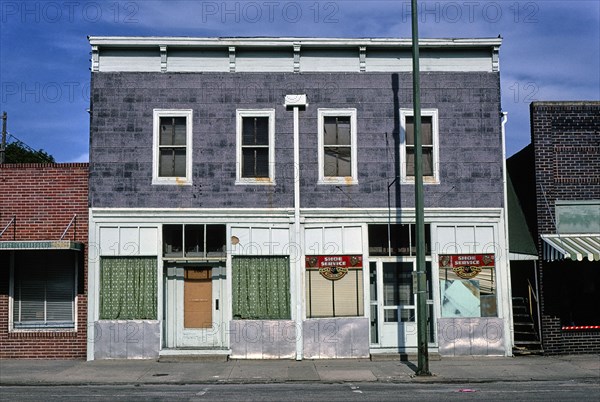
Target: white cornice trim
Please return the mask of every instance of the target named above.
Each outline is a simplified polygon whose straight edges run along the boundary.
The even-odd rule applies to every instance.
[[[92,46],[121,46],[126,47],[149,46],[188,46],[205,47],[234,46],[263,47],[283,47],[288,46],[292,48],[296,45],[311,47],[368,46],[383,47],[403,47],[410,48],[413,41],[409,38],[314,38],[280,37],[232,38],[196,37],[150,37],[134,36],[129,37],[123,36],[89,36],[88,40]],[[499,47],[502,42],[502,38],[437,38],[433,39],[419,39],[419,45],[424,48],[465,47]]]

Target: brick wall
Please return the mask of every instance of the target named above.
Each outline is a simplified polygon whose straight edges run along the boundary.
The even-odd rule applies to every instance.
[[[530,107],[532,144],[534,145],[536,178],[537,228],[540,234],[556,234],[554,222],[554,208],[556,200],[585,200],[600,199],[600,102],[533,102]],[[561,330],[560,319],[555,310],[549,307],[551,299],[557,297],[544,287],[544,270],[550,268],[550,264],[542,260],[542,240],[538,236],[538,247],[540,251],[539,276],[542,317],[542,336],[545,351],[550,354],[565,353],[597,353],[600,348],[600,332],[567,332]],[[552,263],[553,270],[560,263]]]
[[[77,331],[46,331],[8,332],[9,306],[9,278],[10,272],[7,256],[9,252],[5,251],[0,259],[0,358],[47,358],[80,359],[86,357],[87,335],[87,252],[88,226],[88,164],[74,163],[72,164],[12,164],[0,165],[0,231],[4,228],[12,218],[16,216],[16,225],[11,225],[0,239],[0,241],[11,241],[58,240],[75,214],[77,214],[76,226],[72,226],[63,238],[84,243],[85,250],[81,260],[83,264],[77,288]]]

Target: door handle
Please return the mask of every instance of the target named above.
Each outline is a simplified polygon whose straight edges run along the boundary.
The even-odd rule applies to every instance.
[[[219,310],[219,299],[215,299],[216,305],[216,310]]]

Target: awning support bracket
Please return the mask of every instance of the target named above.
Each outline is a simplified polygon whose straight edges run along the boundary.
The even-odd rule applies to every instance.
[[[13,230],[13,240],[16,240],[16,216],[13,216],[13,217],[4,228],[0,233],[0,237],[2,236],[12,223],[13,225],[14,223]]]
[[[74,242],[76,240],[77,220],[77,214],[74,214],[73,218],[71,220],[64,231],[60,239],[61,240],[63,240],[66,234],[72,225],[74,224],[74,229],[73,238]]]

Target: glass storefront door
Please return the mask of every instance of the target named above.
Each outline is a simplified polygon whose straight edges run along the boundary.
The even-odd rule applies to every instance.
[[[409,350],[417,347],[417,336],[416,291],[413,287],[413,273],[416,269],[416,260],[412,258],[372,258],[370,264],[371,336],[371,345],[383,348],[398,348],[402,350]],[[429,319],[428,324],[429,342],[434,343],[433,308],[433,294],[431,290],[431,263],[427,262],[427,278]]]

